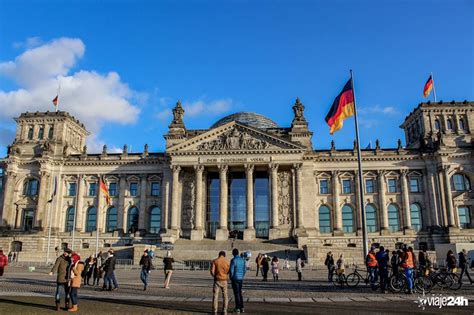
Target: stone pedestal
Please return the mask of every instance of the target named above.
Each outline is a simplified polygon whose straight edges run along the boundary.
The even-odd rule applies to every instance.
[[[407,235],[414,235],[415,233],[415,232],[412,227],[405,227],[404,230],[404,234]]]
[[[276,228],[270,228],[269,231],[269,239],[271,240],[280,238],[280,229]]]
[[[160,235],[162,242],[169,242],[174,243],[178,238],[179,240],[179,230],[175,229],[167,229],[166,233]]]
[[[216,235],[215,239],[219,241],[228,240],[229,233],[228,229],[224,229],[220,228],[216,230]]]
[[[251,229],[249,228],[244,230],[243,240],[246,241],[250,241],[255,240],[256,236],[256,234],[255,229],[251,228]]]
[[[383,236],[385,235],[389,235],[391,234],[389,229],[387,228],[383,228],[380,230],[380,234]]]
[[[333,232],[333,236],[343,236],[344,234],[342,229],[334,229]]]
[[[203,239],[204,237],[204,231],[201,229],[193,229],[195,230],[191,230],[191,232],[190,239],[198,241]]]

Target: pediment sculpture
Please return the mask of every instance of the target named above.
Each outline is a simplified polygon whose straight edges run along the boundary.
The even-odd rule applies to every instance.
[[[235,128],[225,133],[220,135],[217,139],[207,142],[200,144],[196,149],[200,150],[258,150],[266,149],[271,145],[266,141],[257,139],[249,134],[250,133],[244,131],[240,131],[236,128]]]

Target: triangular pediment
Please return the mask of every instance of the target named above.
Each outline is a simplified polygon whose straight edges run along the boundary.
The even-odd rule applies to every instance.
[[[253,152],[268,151],[291,151],[300,152],[306,149],[300,145],[274,135],[268,133],[259,129],[251,127],[233,121],[226,124],[209,130],[199,135],[189,139],[181,143],[175,145],[167,149],[167,153],[175,153],[184,151],[207,152],[217,151],[221,152],[226,151],[226,152],[247,151]]]

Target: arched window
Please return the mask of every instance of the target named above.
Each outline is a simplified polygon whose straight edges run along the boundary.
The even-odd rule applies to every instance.
[[[348,205],[344,205],[342,209],[342,214],[343,232],[346,233],[350,233],[354,232],[354,213],[352,207]]]
[[[452,120],[450,119],[448,119],[447,122],[447,128],[448,130],[452,130],[453,128]]]
[[[149,232],[152,233],[159,233],[161,226],[161,209],[158,207],[155,206],[150,209],[150,223]]]
[[[368,204],[365,209],[366,213],[366,221],[367,231],[372,233],[378,231],[377,216],[376,208],[373,205],[369,204]]]
[[[117,228],[117,210],[115,207],[111,207],[107,210],[106,223],[106,232],[112,232],[116,230]]]
[[[394,204],[390,204],[388,207],[388,218],[389,228],[391,232],[395,232],[400,231],[400,221],[398,207]]]
[[[453,190],[458,191],[465,191],[470,190],[470,183],[469,179],[466,175],[458,173],[453,175],[451,180],[452,182],[452,186]]]
[[[470,222],[471,221],[469,207],[465,206],[462,206],[458,207],[458,214],[460,226],[461,229],[469,228]]]
[[[440,122],[437,118],[435,121],[435,128],[436,130],[440,130]]]
[[[87,210],[86,219],[86,232],[91,232],[96,230],[97,222],[97,211],[95,207],[91,207]]]
[[[461,118],[459,121],[459,124],[460,130],[465,130],[465,126],[464,119]]]
[[[73,230],[74,220],[75,211],[74,207],[69,207],[66,211],[65,230],[65,232],[70,232]]]
[[[23,188],[23,195],[30,196],[34,196],[38,195],[38,180],[36,179],[27,179],[29,180],[25,181]]]
[[[38,139],[41,140],[43,139],[44,135],[44,126],[40,126],[38,133]]]
[[[331,216],[330,209],[326,205],[322,205],[319,209],[319,228],[321,233],[330,233],[331,231]]]
[[[411,223],[413,230],[417,232],[421,230],[422,227],[421,210],[420,206],[416,203],[410,205]]]
[[[128,214],[128,227],[127,231],[131,233],[137,232],[138,228],[139,212],[137,208],[135,207],[133,207],[129,209]]]

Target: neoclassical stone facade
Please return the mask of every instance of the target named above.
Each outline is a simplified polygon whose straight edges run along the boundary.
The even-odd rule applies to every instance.
[[[63,243],[71,244],[73,233],[76,247],[94,246],[97,231],[101,247],[170,241],[185,238],[198,241],[205,239],[227,240],[231,230],[244,240],[267,239],[295,239],[300,247],[334,246],[339,247],[361,247],[362,224],[358,199],[357,148],[338,149],[333,142],[330,150],[314,150],[303,105],[298,98],[293,107],[294,116],[290,127],[281,127],[268,118],[252,113],[239,113],[225,117],[208,129],[190,130],[183,124],[184,110],[178,101],[166,139],[166,152],[149,152],[146,145],[142,153],[130,153],[125,145],[122,153],[109,153],[105,145],[101,154],[88,154],[85,144],[88,133],[82,124],[66,112],[25,113],[16,118],[17,128],[15,141],[8,147],[8,156],[1,160],[2,184],[0,191],[1,247],[11,249],[13,242],[23,242],[23,251],[46,248],[46,238],[51,227],[53,246]],[[363,177],[368,234],[371,242],[391,243],[404,242],[431,249],[437,243],[474,241],[474,193],[471,186],[474,180],[474,161],[473,154],[474,102],[422,103],[409,114],[401,126],[405,131],[407,145],[403,147],[400,140],[395,148],[381,148],[378,140],[375,147],[362,150]],[[99,178],[103,178],[111,194],[111,205],[107,205],[99,186]]]

